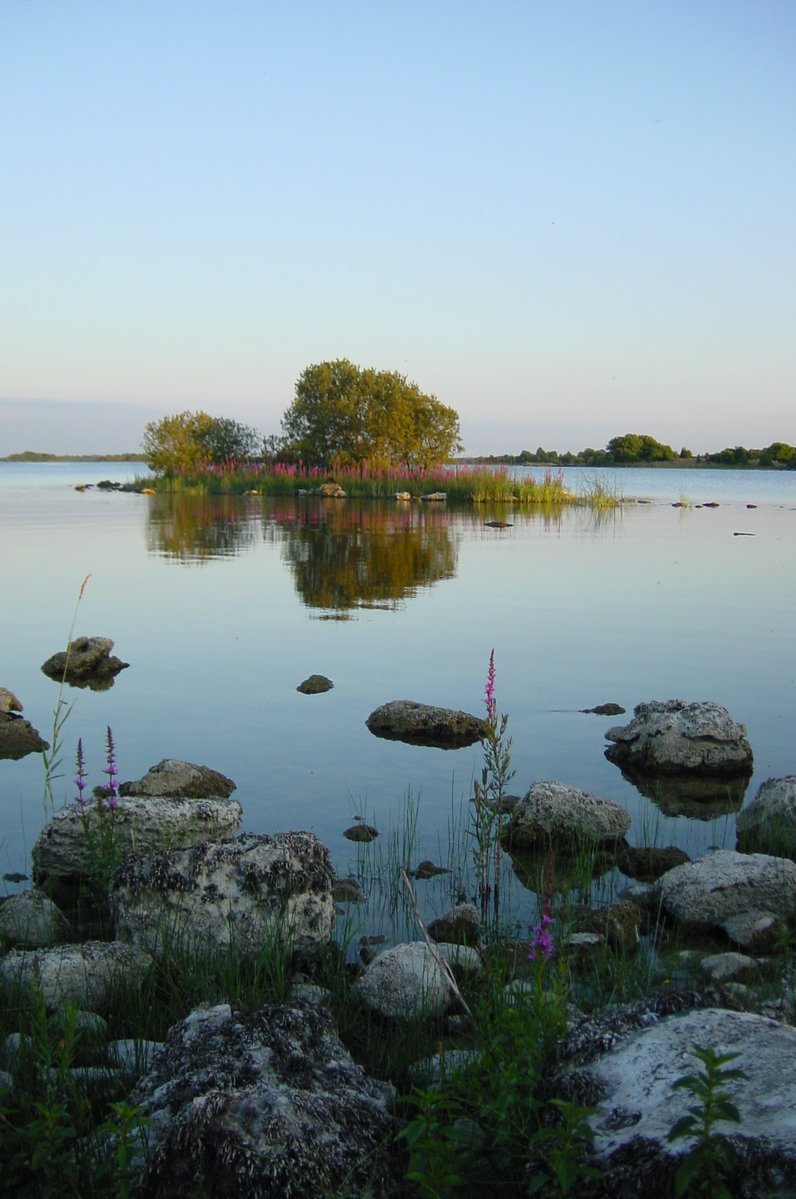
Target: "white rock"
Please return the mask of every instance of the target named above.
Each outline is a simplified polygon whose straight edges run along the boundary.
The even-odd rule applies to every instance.
[[[105,1005],[113,988],[122,984],[136,985],[154,965],[149,955],[133,947],[113,942],[87,942],[79,945],[64,945],[41,950],[11,950],[0,962],[0,986],[7,990],[20,990],[30,996],[40,991],[48,1010],[53,1011],[69,1003],[77,1007],[94,1011]]]
[[[425,943],[415,942],[392,947],[374,958],[362,976],[354,985],[353,990],[366,1006],[388,1017],[399,1019],[410,1019],[420,1016],[441,1016],[451,1002],[453,991],[447,975],[437,962]]]

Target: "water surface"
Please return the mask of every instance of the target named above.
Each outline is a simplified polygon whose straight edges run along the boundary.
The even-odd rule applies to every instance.
[[[357,854],[341,833],[360,815],[384,831],[403,822],[410,788],[418,808],[414,859],[447,859],[451,822],[459,822],[481,764],[480,746],[447,752],[377,739],[364,726],[370,710],[391,699],[405,698],[481,712],[489,652],[495,648],[498,706],[509,714],[516,794],[538,779],[559,779],[623,803],[633,815],[632,843],[678,844],[694,855],[714,844],[734,848],[736,800],[720,802],[694,818],[660,796],[643,796],[603,755],[606,728],[629,719],[635,704],[651,699],[716,700],[747,727],[756,762],[745,803],[765,778],[796,772],[793,735],[796,712],[796,473],[685,470],[597,472],[629,494],[650,498],[601,515],[580,506],[553,512],[370,502],[214,497],[191,499],[74,489],[75,483],[131,477],[139,466],[79,463],[0,467],[0,522],[4,631],[0,683],[18,694],[32,723],[47,737],[59,688],[39,671],[42,661],[65,645],[82,579],[90,574],[73,632],[113,637],[117,654],[130,664],[109,692],[68,691],[73,707],[64,729],[64,777],[55,785],[58,802],[71,802],[74,747],[82,737],[92,783],[102,782],[105,726],[112,725],[122,778],[137,778],[163,757],[208,764],[236,780],[247,831],[311,828],[330,846],[339,873],[346,873]],[[41,760],[0,761],[0,873],[29,871],[29,851],[43,821]],[[330,676],[334,690],[307,697],[295,688],[311,672]],[[611,700],[628,708],[627,717],[597,717],[578,710]],[[716,500],[720,507],[671,507],[685,494],[693,505]],[[512,525],[500,531],[484,526],[494,516]]]

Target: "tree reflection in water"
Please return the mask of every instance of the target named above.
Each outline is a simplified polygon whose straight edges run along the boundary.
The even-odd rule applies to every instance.
[[[184,563],[201,564],[217,558],[233,556],[256,545],[260,514],[259,505],[254,507],[239,496],[221,495],[176,495],[162,494],[151,497],[147,523],[147,551]]]
[[[198,564],[255,549],[261,538],[281,545],[301,601],[309,607],[342,616],[358,608],[378,606],[393,607],[422,588],[455,576],[459,541],[445,508],[379,501],[325,500],[314,497],[275,499],[221,495],[162,495],[152,497],[148,515],[147,542],[149,551],[186,564]]]
[[[298,593],[307,607],[343,612],[358,608],[377,606],[394,607],[419,589],[455,575],[458,551],[458,537],[452,531],[446,512],[415,504],[395,507],[376,501],[336,501],[330,500],[275,507],[273,519],[290,533],[283,545],[283,554],[290,565]]]

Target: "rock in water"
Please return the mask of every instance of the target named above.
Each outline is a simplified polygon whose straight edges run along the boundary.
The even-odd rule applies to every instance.
[[[374,710],[366,720],[367,727],[375,736],[420,745],[449,749],[461,748],[482,739],[486,731],[486,725],[482,719],[462,711],[448,709],[406,700],[395,700],[387,703]]]

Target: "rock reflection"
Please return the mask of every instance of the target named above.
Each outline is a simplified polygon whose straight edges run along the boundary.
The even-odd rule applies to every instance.
[[[445,513],[418,506],[395,508],[377,502],[315,503],[274,507],[273,518],[288,534],[282,550],[292,570],[296,588],[303,602],[311,608],[340,611],[377,606],[393,608],[418,590],[455,575],[457,560],[457,542]]]
[[[705,776],[653,776],[629,770],[626,765],[621,770],[622,776],[644,796],[652,801],[664,815],[671,817],[684,816],[702,821],[709,822],[721,816],[736,813],[741,809],[751,776],[751,772],[733,778]]]

